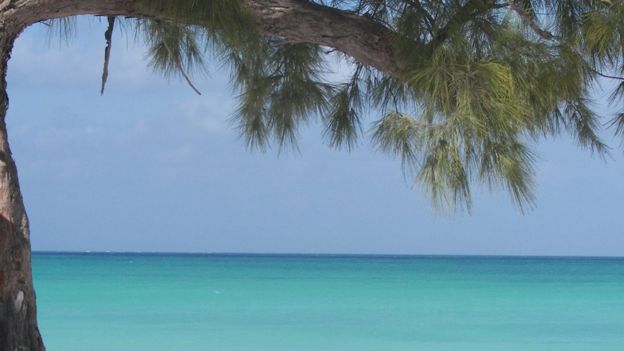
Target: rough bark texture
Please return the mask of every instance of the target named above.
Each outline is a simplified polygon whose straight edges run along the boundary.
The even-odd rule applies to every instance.
[[[385,27],[365,17],[358,16],[328,7],[318,5],[299,0],[246,0],[252,10],[262,32],[269,35],[283,36],[292,42],[301,42],[318,44],[334,48],[349,55],[359,62],[390,74],[397,74],[399,69],[392,50],[393,33]]]
[[[365,17],[355,15],[329,7],[317,5],[304,0],[243,0],[251,10],[260,31],[266,35],[281,36],[292,42],[302,42],[318,44],[334,48],[347,54],[362,63],[376,68],[387,73],[395,73],[399,70],[392,51],[392,32],[385,27]],[[168,15],[159,10],[142,6],[141,2],[135,0],[16,0],[11,15],[20,24],[27,25],[51,18],[85,14],[159,18],[164,20],[171,19]],[[189,24],[201,25],[201,21]]]
[[[7,64],[14,40],[18,32],[16,28],[10,26],[6,26],[6,22],[0,20],[0,351],[44,350],[36,319],[35,293],[32,282],[31,269],[31,255],[28,220],[24,207],[18,181],[17,169],[11,155],[4,116],[8,108],[8,97],[6,91],[6,79]]]
[[[17,171],[9,146],[5,118],[8,107],[8,97],[6,91],[6,80],[7,64],[15,38],[25,27],[43,20],[68,16],[89,14],[157,18],[165,20],[174,20],[161,11],[142,7],[140,1],[124,0],[0,0],[0,351],[41,351],[45,349],[37,326],[35,296],[32,281],[30,243],[28,221],[19,187]],[[303,0],[244,0],[252,11],[260,31],[267,35],[283,37],[292,42],[305,42],[328,46],[344,52],[362,63],[391,74],[397,73],[398,69],[393,57],[390,31],[364,17],[360,17],[338,10],[309,3]]]

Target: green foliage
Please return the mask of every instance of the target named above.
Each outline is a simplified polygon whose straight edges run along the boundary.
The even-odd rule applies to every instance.
[[[149,56],[151,60],[151,64],[155,71],[160,72],[166,76],[170,76],[179,73],[181,69],[186,70],[193,70],[198,67],[203,67],[203,50],[201,46],[198,42],[197,33],[190,28],[169,23],[151,20],[152,21],[141,21],[138,25],[146,27],[141,29],[146,33],[145,40],[149,48]]]
[[[296,145],[297,133],[300,127],[317,120],[324,124],[324,134],[330,146],[350,149],[360,141],[365,115],[373,115],[372,141],[380,150],[399,156],[406,172],[414,175],[416,183],[424,186],[437,204],[444,208],[471,208],[471,185],[476,182],[508,190],[521,209],[533,204],[533,154],[529,146],[537,139],[565,132],[574,135],[580,145],[602,155],[608,151],[599,136],[603,123],[593,110],[588,90],[605,79],[619,82],[611,97],[614,104],[624,103],[624,2],[617,0],[330,0],[311,1],[364,17],[394,32],[392,45],[398,66],[395,72],[379,72],[339,53],[353,68],[353,75],[343,81],[328,82],[327,48],[307,43],[292,43],[286,38],[261,36],[257,31],[253,18],[242,0],[144,0],[143,5],[170,13],[177,21],[164,22],[148,19],[135,20],[137,31],[148,44],[153,67],[167,76],[178,74],[190,82],[186,73],[202,67],[206,55],[212,55],[229,64],[233,84],[239,93],[239,107],[233,117],[243,137],[251,148],[267,149],[274,143],[280,148]],[[624,136],[624,111],[608,122],[617,134]]]
[[[288,145],[296,147],[297,132],[299,125],[307,123],[312,116],[321,115],[327,107],[327,100],[333,88],[322,80],[323,66],[320,47],[307,44],[291,44],[283,42],[276,43],[266,39],[260,46],[247,53],[244,48],[234,53],[235,58],[231,61],[234,72],[233,78],[241,92],[240,105],[236,115],[242,135],[248,140],[249,146],[258,146],[262,148],[269,146],[271,136],[281,148]]]
[[[325,124],[324,134],[332,147],[345,147],[350,150],[357,142],[358,136],[361,131],[361,122],[360,118],[363,102],[359,79],[362,66],[358,66],[354,75],[351,81],[343,83],[337,86],[334,93],[329,102],[329,111],[323,115],[323,120]]]
[[[67,42],[75,36],[77,28],[76,19],[75,17],[63,17],[41,22],[48,27],[48,36],[50,40],[54,38],[58,38],[62,43],[63,41]]]

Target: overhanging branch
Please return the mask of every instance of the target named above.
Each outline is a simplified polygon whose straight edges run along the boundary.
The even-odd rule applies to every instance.
[[[391,30],[369,18],[326,6],[315,4],[305,0],[242,0],[251,11],[260,32],[266,35],[284,37],[290,42],[315,44],[330,47],[349,55],[359,62],[391,75],[400,76],[400,66],[396,61],[392,44],[394,35]],[[184,19],[176,18],[160,9],[144,6],[140,0],[22,0],[19,6],[12,10],[11,20],[17,26],[22,28],[40,21],[55,18],[80,15],[123,16],[185,22]],[[195,18],[184,23],[191,25],[202,25],[201,21]]]

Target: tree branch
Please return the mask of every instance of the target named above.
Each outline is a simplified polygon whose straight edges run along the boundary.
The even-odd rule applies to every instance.
[[[593,72],[599,76],[610,79],[620,80],[624,81],[624,77],[608,75],[609,74],[605,74],[597,70],[593,69],[592,70]]]
[[[391,30],[369,18],[326,6],[315,4],[305,0],[242,0],[251,11],[260,32],[265,35],[282,37],[293,43],[308,43],[331,47],[352,57],[359,62],[391,75],[400,76],[401,65],[396,61],[392,45],[394,34]],[[174,18],[160,9],[145,7],[140,0],[21,0],[8,17],[18,27],[23,28],[31,24],[44,20],[68,16],[83,15],[122,16],[157,19],[171,21],[184,21],[184,19]],[[202,25],[201,21],[194,19],[185,23],[191,25]]]
[[[190,78],[186,72],[182,64],[179,59],[174,59],[174,61],[180,73],[187,83],[198,95],[202,95],[200,91],[197,88],[192,82]],[[174,57],[173,53],[171,49],[165,40],[163,40],[162,43],[164,47],[168,53],[169,56],[173,58]]]
[[[517,13],[520,17],[537,35],[546,40],[553,41],[551,40],[560,41],[562,37],[554,35],[550,32],[543,30],[533,18],[522,8],[518,5],[512,0],[508,0],[507,4],[513,11]]]

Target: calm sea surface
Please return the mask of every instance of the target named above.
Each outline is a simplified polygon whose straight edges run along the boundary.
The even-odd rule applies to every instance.
[[[273,351],[322,350],[331,351],[437,350],[467,351],[558,350],[624,350],[624,259],[440,257],[329,256],[177,255],[120,254],[38,254],[33,257],[35,281],[38,297],[40,327],[49,351],[157,351],[163,350]]]

